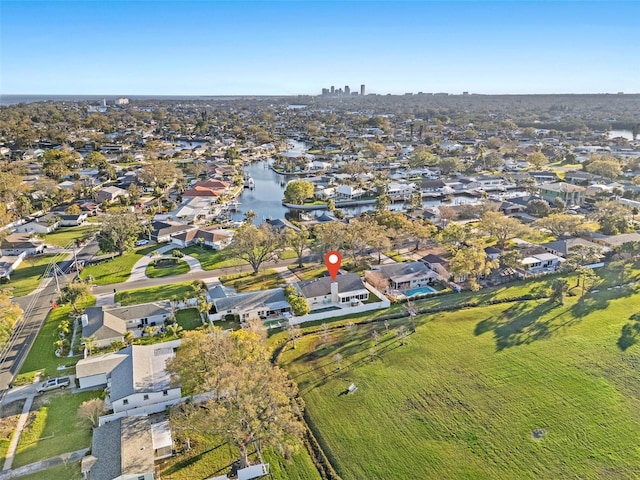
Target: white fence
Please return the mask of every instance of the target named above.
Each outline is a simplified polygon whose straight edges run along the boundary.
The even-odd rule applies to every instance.
[[[389,300],[384,300],[380,302],[364,304],[358,306],[340,307],[335,310],[325,311],[317,313],[312,313],[302,316],[295,316],[290,319],[288,324],[293,324],[295,325],[307,322],[320,320],[330,318],[340,317],[348,315],[387,308],[391,305]]]

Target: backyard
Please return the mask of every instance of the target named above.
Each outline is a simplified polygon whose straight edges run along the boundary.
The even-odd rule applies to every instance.
[[[380,478],[567,478],[601,478],[604,471],[610,478],[630,478],[639,474],[640,456],[635,440],[640,433],[640,382],[635,371],[640,358],[635,313],[640,307],[640,295],[630,288],[605,290],[579,301],[576,296],[565,300],[565,306],[555,306],[546,300],[519,301],[417,316],[417,331],[405,339],[395,334],[398,328],[412,330],[407,318],[340,328],[323,335],[317,326],[310,327],[294,348],[286,348],[279,360],[300,387],[310,425],[343,479]],[[439,308],[438,302],[466,298],[473,301],[512,297],[544,286],[536,280],[498,289],[475,296],[449,295],[416,302],[420,308]],[[351,382],[359,388],[354,394],[345,394]],[[381,335],[374,346],[374,331]]]
[[[224,251],[213,250],[202,246],[191,246],[180,250],[186,255],[192,256],[200,262],[202,269],[207,271],[217,269],[245,265],[249,264],[240,258],[233,257]]]

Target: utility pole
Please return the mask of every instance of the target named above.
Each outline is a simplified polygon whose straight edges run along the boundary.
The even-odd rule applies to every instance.
[[[76,254],[76,250],[74,246],[73,248],[73,254],[74,262],[76,269],[76,271],[79,279],[80,273],[79,266]]]
[[[56,283],[56,287],[58,295],[60,295],[60,288],[58,276],[58,268],[57,263],[54,263],[54,266],[53,271]]]

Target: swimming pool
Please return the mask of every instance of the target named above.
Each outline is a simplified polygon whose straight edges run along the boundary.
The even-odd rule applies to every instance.
[[[406,296],[409,297],[429,293],[434,293],[438,291],[429,286],[425,286],[423,287],[416,288],[408,290],[407,289]]]

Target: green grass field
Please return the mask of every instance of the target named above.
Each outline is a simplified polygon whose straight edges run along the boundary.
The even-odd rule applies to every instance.
[[[251,272],[229,275],[220,277],[220,282],[224,285],[231,286],[239,292],[251,291],[275,288],[284,284],[285,282],[275,270],[266,270],[255,275]]]
[[[185,294],[193,292],[192,282],[182,282],[167,285],[122,291],[118,291],[115,295],[115,302],[119,303],[123,306],[152,302],[162,300],[170,300],[173,298],[181,299]]]
[[[186,261],[178,259],[157,259],[155,264],[149,264],[145,271],[146,276],[150,278],[155,278],[171,276],[184,274],[189,272],[190,268]]]
[[[13,464],[14,468],[25,465],[61,454],[81,449],[89,446],[91,441],[91,427],[88,421],[78,418],[77,414],[78,408],[82,402],[101,396],[102,392],[96,391],[73,393],[59,391],[54,393],[47,393],[38,397],[34,402],[32,409],[32,415],[21,435]]]
[[[310,424],[342,479],[466,478],[471,479],[586,478],[637,478],[640,474],[640,452],[636,440],[640,434],[640,379],[637,374],[640,351],[639,341],[634,314],[640,307],[640,294],[621,288],[587,296],[584,303],[573,297],[557,308],[542,300],[492,305],[418,317],[418,329],[402,346],[393,332],[400,323],[409,328],[407,319],[391,320],[388,334],[382,322],[333,331],[326,343],[315,334],[305,335],[295,349],[287,348],[280,359],[300,388]],[[382,335],[374,352],[370,352],[374,328]],[[515,296],[509,289],[495,289],[491,295]],[[359,388],[354,395],[343,394],[352,381]],[[333,358],[336,353],[343,355],[340,364]],[[461,296],[449,295],[425,303]],[[513,286],[516,293],[528,284]]]
[[[304,265],[302,269],[297,268],[297,264],[291,265],[288,268],[302,281],[304,281],[323,277],[327,270],[326,266],[324,264],[320,265],[313,263]]]
[[[39,255],[25,258],[17,268],[11,275],[11,280],[6,284],[1,284],[0,287],[11,289],[13,295],[17,297],[27,295],[37,288],[42,278],[41,278],[51,260],[56,255]]]
[[[86,238],[99,230],[99,226],[94,224],[87,225],[76,227],[62,227],[56,231],[45,236],[45,243],[55,245],[62,247],[67,247],[72,242],[76,240]]]
[[[192,256],[200,262],[203,269],[208,271],[216,269],[246,265],[248,263],[241,259],[233,257],[223,251],[218,251],[198,246],[191,246],[180,250],[186,255]]]
[[[82,356],[75,356],[70,358],[64,357],[60,358],[55,356],[55,348],[54,343],[58,338],[58,331],[57,327],[61,320],[66,319],[70,320],[71,306],[64,304],[49,312],[21,369],[20,374],[26,376],[32,376],[34,371],[43,370],[42,378],[74,373],[72,368]],[[78,303],[78,308],[82,309],[95,304],[95,297],[90,297],[89,299]],[[59,371],[58,366],[68,366],[70,369]],[[77,338],[79,338],[81,332],[78,328]]]
[[[104,261],[101,263],[87,266],[81,273],[81,278],[85,279],[89,276],[93,277],[93,283],[100,285],[107,285],[126,281],[129,277],[133,268],[137,261],[159,247],[159,245],[151,245],[125,254],[121,256],[117,256],[110,260]]]

